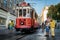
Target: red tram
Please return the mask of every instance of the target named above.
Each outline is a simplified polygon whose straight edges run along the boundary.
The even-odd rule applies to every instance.
[[[28,3],[24,2],[23,2],[18,6],[16,8],[16,12],[17,16],[16,21],[16,26],[15,27],[16,31],[23,31],[21,32],[26,31],[24,32],[28,31],[32,31],[36,29],[37,27],[38,29],[37,17],[37,15],[35,11]]]

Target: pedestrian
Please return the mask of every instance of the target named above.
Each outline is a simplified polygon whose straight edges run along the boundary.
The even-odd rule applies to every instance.
[[[44,32],[44,23],[42,23],[42,32]]]
[[[49,36],[49,22],[47,21],[45,22],[46,30],[46,36]]]
[[[10,30],[11,33],[13,30],[14,25],[13,21],[10,21],[8,25],[8,29]]]
[[[51,35],[53,37],[55,37],[55,30],[54,32],[55,28],[55,22],[52,18],[50,22],[50,23]]]

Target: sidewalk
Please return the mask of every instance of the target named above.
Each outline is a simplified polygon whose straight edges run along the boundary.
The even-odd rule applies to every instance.
[[[55,29],[55,32],[60,32],[60,29]]]
[[[9,30],[7,29],[0,29],[0,35],[3,34],[8,34],[9,32]]]
[[[0,35],[3,34],[1,35],[6,34],[10,33],[10,30],[6,28],[2,28],[4,29],[0,29]],[[13,34],[15,31],[15,29],[13,29]]]

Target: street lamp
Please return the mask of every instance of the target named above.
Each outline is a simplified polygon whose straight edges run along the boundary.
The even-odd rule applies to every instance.
[[[59,12],[57,12],[57,15],[59,15]]]

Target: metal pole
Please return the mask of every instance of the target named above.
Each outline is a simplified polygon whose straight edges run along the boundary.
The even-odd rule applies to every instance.
[[[18,18],[19,16],[19,10],[17,10],[18,12]]]
[[[23,6],[22,8],[22,18],[23,16]]]

